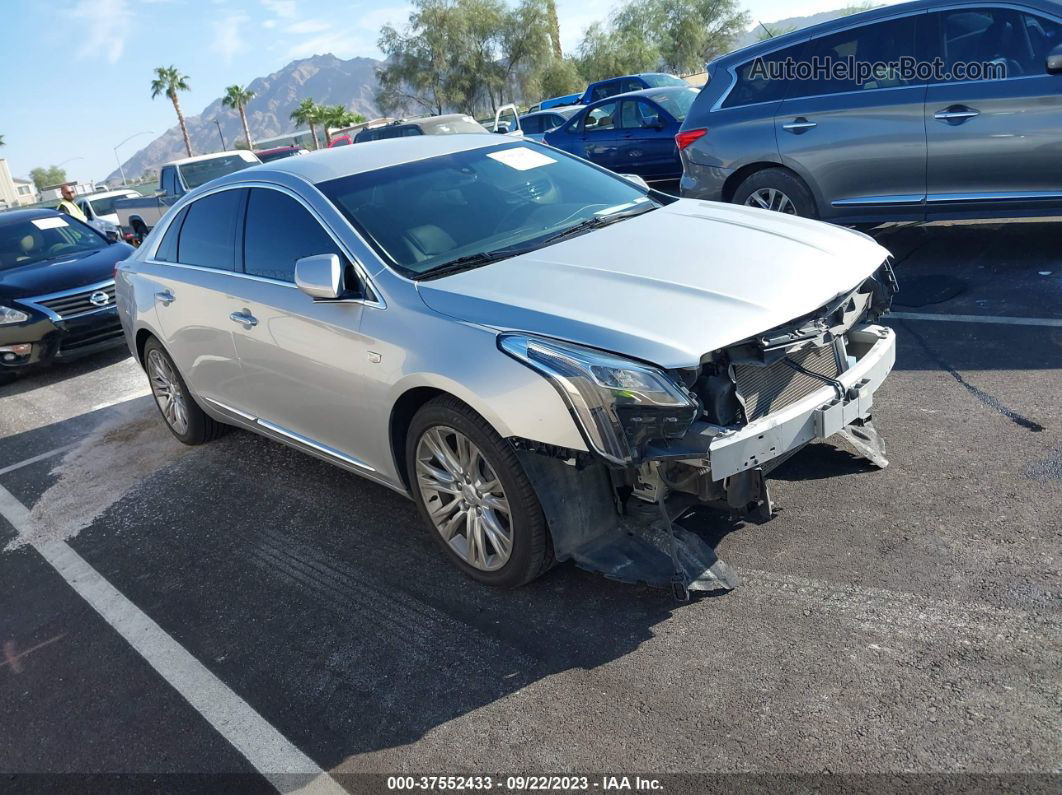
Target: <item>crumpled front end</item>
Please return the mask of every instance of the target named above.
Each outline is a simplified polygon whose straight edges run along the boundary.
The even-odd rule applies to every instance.
[[[632,395],[652,397],[627,406],[622,400],[573,412],[582,428],[598,423],[586,436],[592,455],[540,449],[525,440],[514,440],[537,487],[551,526],[556,556],[619,580],[675,587],[677,592],[735,588],[738,579],[698,535],[682,527],[682,520],[697,506],[708,506],[750,521],[765,522],[774,515],[766,475],[811,442],[840,435],[876,466],[886,467],[885,447],[873,424],[874,395],[895,364],[895,333],[875,322],[888,311],[898,287],[889,261],[854,290],[807,316],[705,355],[699,367],[666,373],[689,400],[685,404],[649,376],[604,372]],[[574,378],[573,390],[583,389]]]

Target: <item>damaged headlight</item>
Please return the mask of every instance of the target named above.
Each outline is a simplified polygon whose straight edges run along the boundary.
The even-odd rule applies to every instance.
[[[591,449],[607,461],[620,466],[630,465],[639,458],[639,449],[646,441],[682,437],[698,414],[698,405],[692,397],[661,370],[633,361],[567,343],[521,335],[501,335],[498,344],[502,350],[547,377],[566,401]]]

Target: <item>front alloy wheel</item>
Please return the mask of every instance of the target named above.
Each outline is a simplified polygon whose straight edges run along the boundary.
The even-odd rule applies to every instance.
[[[433,525],[451,549],[469,565],[480,571],[496,571],[504,566],[511,556],[513,539],[511,511],[499,479],[479,448],[461,432],[445,426],[434,426],[421,435],[416,454],[416,472],[421,494]]]
[[[472,579],[494,587],[515,588],[537,578],[552,565],[553,559],[545,517],[537,495],[512,445],[502,438],[486,420],[466,404],[452,396],[441,395],[427,402],[414,416],[407,431],[404,451],[407,481],[421,515],[430,527],[430,534],[449,560]]]
[[[783,191],[772,188],[762,188],[749,195],[745,202],[745,206],[756,207],[786,214],[797,215],[796,205]]]

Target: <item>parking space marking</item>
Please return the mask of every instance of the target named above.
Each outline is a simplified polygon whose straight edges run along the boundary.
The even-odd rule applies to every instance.
[[[1062,319],[971,315],[960,315],[925,313],[890,312],[885,318],[892,318],[900,320],[932,321],[949,322],[1044,327],[1062,327]]]
[[[62,447],[48,451],[0,469],[0,476],[10,473],[24,467],[69,451],[75,447],[78,443],[72,443]]]
[[[281,792],[336,793],[346,792],[328,774],[289,741],[241,698],[112,585],[63,540],[33,543],[34,548],[64,579],[116,631],[212,726],[249,761],[254,768]],[[0,485],[0,514],[21,534],[28,530],[30,511],[7,490]]]

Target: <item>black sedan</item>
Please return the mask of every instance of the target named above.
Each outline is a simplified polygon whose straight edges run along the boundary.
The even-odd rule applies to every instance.
[[[123,344],[122,330],[115,310],[113,272],[116,264],[130,255],[133,249],[125,243],[111,242],[88,225],[52,210],[34,209],[0,213],[0,382],[10,379],[14,373],[29,366],[83,355]]]

